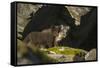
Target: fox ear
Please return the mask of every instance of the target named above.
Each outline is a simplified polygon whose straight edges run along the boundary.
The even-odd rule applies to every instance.
[[[54,26],[53,26],[50,27],[53,32],[55,28]]]
[[[67,25],[67,29],[70,29],[69,25],[68,27]]]
[[[60,29],[63,30],[63,25],[60,25]]]

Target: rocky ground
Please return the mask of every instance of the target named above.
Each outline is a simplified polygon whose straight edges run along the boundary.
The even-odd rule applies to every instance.
[[[17,56],[18,62],[17,62],[19,65],[24,64],[32,64],[47,63],[51,63],[66,62],[81,61],[82,61],[96,60],[96,49],[93,49],[90,51],[89,52],[81,49],[78,49],[65,46],[60,46],[48,48],[39,48],[32,46],[28,46],[30,47],[25,46],[23,42],[21,40],[17,40],[19,44],[18,43],[17,52]]]

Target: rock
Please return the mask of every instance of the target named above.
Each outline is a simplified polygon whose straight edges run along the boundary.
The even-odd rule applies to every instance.
[[[40,50],[47,52],[47,49],[43,48],[40,48]]]
[[[96,60],[97,59],[96,56],[96,49],[91,49],[85,56],[85,60],[87,61],[92,60]]]
[[[57,54],[53,51],[49,51],[48,55],[49,54]]]
[[[48,54],[49,56],[54,58],[57,59],[61,58],[63,55],[59,54]]]
[[[75,25],[78,25],[76,26],[80,25],[80,21],[81,17],[82,16],[89,12],[91,8],[92,7],[84,7],[72,6],[65,6],[68,10],[70,13],[73,19],[74,17],[75,21]]]
[[[81,56],[78,54],[73,57],[73,61],[85,61],[85,60],[84,56]]]
[[[34,15],[38,9],[42,7],[42,5],[39,5],[27,4],[18,3],[17,6],[17,28],[18,26],[17,31],[19,32],[23,32],[24,29],[27,24],[30,20],[29,18],[32,16],[30,15]],[[20,37],[20,35],[17,36]]]
[[[73,61],[72,56],[73,58],[73,55],[69,55],[57,54],[48,54],[48,56],[52,58],[57,60],[59,62],[72,62]]]
[[[62,47],[58,50],[60,51],[64,51],[65,49],[66,48]]]

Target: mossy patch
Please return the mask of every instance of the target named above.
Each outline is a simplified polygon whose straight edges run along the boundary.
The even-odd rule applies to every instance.
[[[80,53],[82,52],[86,53],[84,52],[87,52],[81,49],[77,49],[68,47],[63,46],[60,46],[56,47],[48,48],[47,51],[52,51],[56,53],[57,54],[72,55],[75,55]]]

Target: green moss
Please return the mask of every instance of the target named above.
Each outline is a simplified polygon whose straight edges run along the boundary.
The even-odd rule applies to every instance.
[[[61,47],[54,47],[46,49],[49,51],[52,51],[56,53],[57,54],[58,54],[71,55],[79,54],[79,53],[83,51],[80,49],[78,49],[67,47],[62,46],[64,47],[59,46]],[[64,50],[61,50],[62,49]]]

